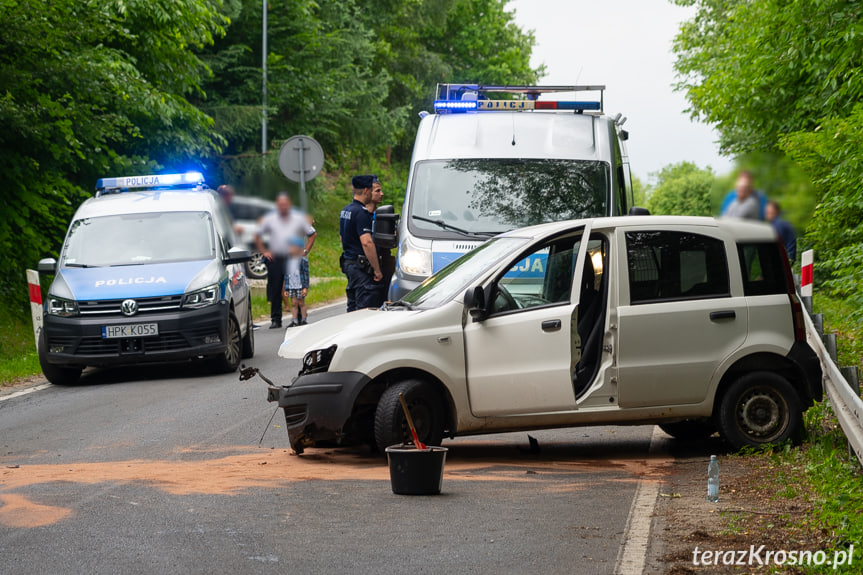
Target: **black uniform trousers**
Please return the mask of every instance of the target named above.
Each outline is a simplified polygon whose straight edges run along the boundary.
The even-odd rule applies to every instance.
[[[282,320],[282,306],[287,256],[274,255],[272,260],[266,260],[267,272],[267,297],[271,305],[271,321],[275,324],[281,324]]]
[[[347,300],[347,311],[349,312],[361,309],[370,308],[378,308],[384,303],[386,295],[383,291],[386,289],[382,282],[375,282],[372,276],[365,271],[359,264],[348,260],[345,264],[344,271],[348,281],[346,290]]]

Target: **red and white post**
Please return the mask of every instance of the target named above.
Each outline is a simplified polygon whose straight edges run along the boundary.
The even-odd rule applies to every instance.
[[[27,269],[26,274],[28,283],[29,297],[36,347],[38,351],[38,343],[43,321],[43,303],[41,291],[41,287],[39,275],[37,271]]]
[[[800,295],[804,297],[812,297],[813,293],[813,274],[814,254],[813,250],[806,250],[801,255],[801,267],[800,290]]]

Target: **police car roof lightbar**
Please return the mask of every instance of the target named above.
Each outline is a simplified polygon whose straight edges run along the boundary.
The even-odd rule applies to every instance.
[[[123,192],[133,189],[150,189],[191,188],[199,190],[205,187],[203,174],[199,172],[186,172],[186,173],[104,178],[98,180],[96,185],[97,197],[102,194]]]
[[[580,113],[587,110],[602,112],[605,85],[535,86],[489,86],[474,84],[438,84],[436,92],[437,99],[433,102],[435,113],[446,113],[476,111],[554,110],[570,110]],[[583,91],[600,92],[600,101],[568,101],[538,100],[539,96],[546,93],[569,92],[585,92]],[[491,93],[520,95],[522,99],[500,100],[489,99],[486,95]]]

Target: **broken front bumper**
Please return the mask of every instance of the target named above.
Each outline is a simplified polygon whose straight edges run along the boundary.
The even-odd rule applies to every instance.
[[[298,453],[320,441],[329,441],[339,443],[345,438],[357,398],[370,380],[365,374],[354,372],[335,372],[303,375],[296,378],[290,386],[281,387],[270,386],[268,390],[268,401],[277,403],[284,409],[287,428],[291,446]]]

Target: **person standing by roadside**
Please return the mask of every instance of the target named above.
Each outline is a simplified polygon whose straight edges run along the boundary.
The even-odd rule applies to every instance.
[[[267,266],[267,296],[271,306],[271,329],[282,327],[282,309],[285,272],[293,238],[300,238],[304,240],[303,257],[307,257],[315,243],[316,235],[315,228],[311,226],[305,214],[294,208],[287,193],[283,192],[276,197],[276,210],[264,217],[255,237],[256,246],[263,256]],[[269,234],[269,247],[265,246],[262,237]]]
[[[787,256],[792,264],[796,261],[797,249],[797,235],[792,225],[781,217],[781,210],[778,202],[771,200],[767,202],[765,213],[766,219],[773,227],[781,239],[785,248]]]
[[[310,286],[309,267],[308,259],[303,254],[305,243],[301,237],[291,239],[291,253],[287,263],[284,288],[285,304],[291,308],[292,320],[288,327],[295,327],[307,324],[307,312],[305,300]]]
[[[752,173],[747,170],[741,170],[738,175],[734,189],[725,197],[721,210],[721,216],[742,219],[764,220],[766,203],[766,198],[762,193],[754,189]]]
[[[372,200],[372,190],[379,181],[376,175],[360,175],[352,177],[353,201],[342,209],[340,216],[339,227],[343,251],[340,263],[348,282],[346,290],[348,312],[369,307],[378,307],[382,304],[380,284],[383,277],[376,248],[372,238],[372,215],[365,206]]]

